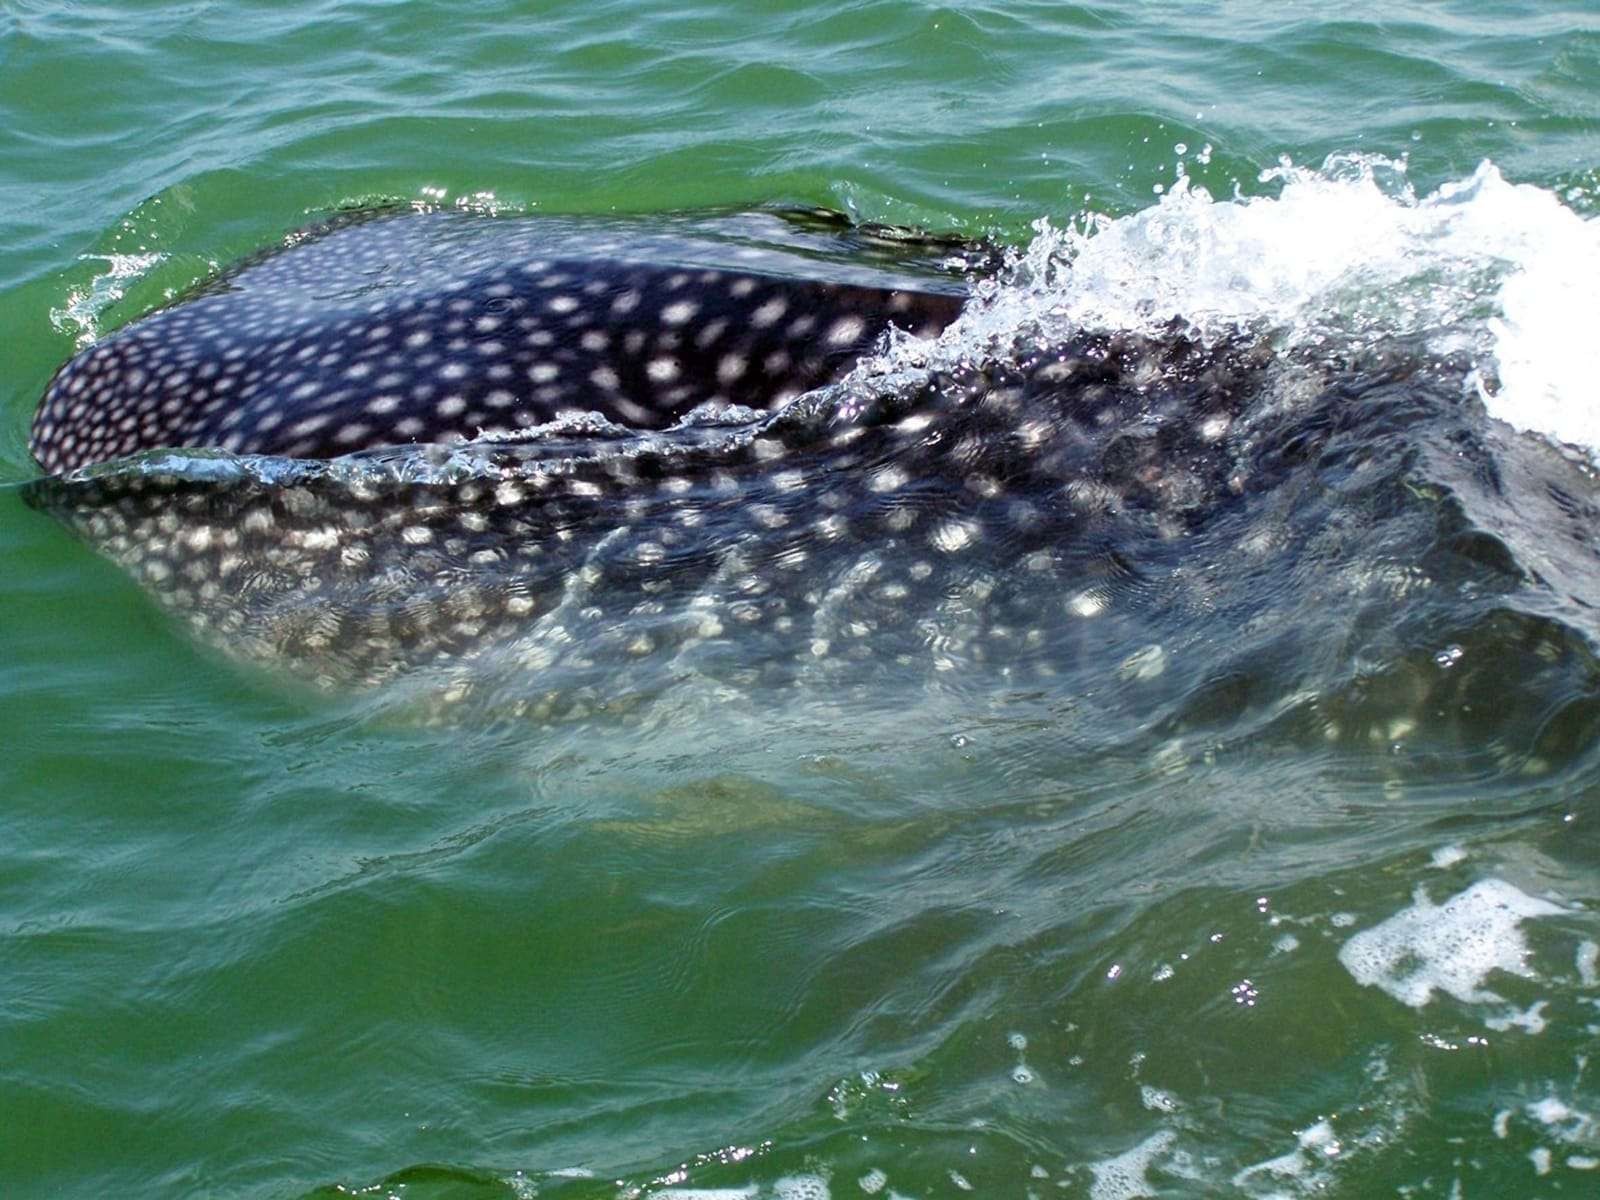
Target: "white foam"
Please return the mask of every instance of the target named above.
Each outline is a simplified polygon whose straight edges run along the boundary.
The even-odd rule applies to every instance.
[[[1244,1187],[1253,1179],[1262,1176],[1299,1179],[1303,1181],[1320,1177],[1317,1166],[1338,1156],[1343,1148],[1330,1122],[1324,1118],[1296,1134],[1297,1144],[1294,1149],[1284,1154],[1244,1168],[1235,1174],[1232,1181],[1235,1187]]]
[[[1153,1087],[1149,1085],[1141,1085],[1140,1090],[1142,1104],[1148,1109],[1165,1113],[1171,1113],[1177,1111],[1180,1106],[1179,1102],[1170,1093]]]
[[[1451,844],[1439,848],[1432,854],[1431,861],[1433,866],[1440,869],[1446,869],[1463,861],[1468,857],[1467,853],[1461,846]]]
[[[1574,1108],[1553,1095],[1525,1105],[1524,1111],[1530,1119],[1544,1126],[1558,1141],[1590,1147],[1600,1135],[1600,1119],[1590,1112]]]
[[[1360,984],[1377,987],[1409,1007],[1421,1008],[1438,990],[1467,1003],[1499,1003],[1502,998],[1485,987],[1490,972],[1499,970],[1527,978],[1534,977],[1526,962],[1529,951],[1519,926],[1522,919],[1563,913],[1558,905],[1529,896],[1503,880],[1486,879],[1436,906],[1419,886],[1411,906],[1378,925],[1352,936],[1339,951],[1339,960]]]
[[[1167,1149],[1175,1139],[1176,1133],[1165,1130],[1158,1132],[1121,1154],[1089,1165],[1093,1175],[1090,1193],[1091,1200],[1133,1200],[1137,1197],[1152,1197],[1156,1195],[1155,1186],[1148,1180],[1147,1173],[1155,1157]]]
[[[1515,1028],[1520,1028],[1531,1034],[1543,1033],[1548,1026],[1548,1022],[1542,1013],[1549,1003],[1542,1000],[1523,1010],[1512,1008],[1497,1016],[1486,1017],[1484,1023],[1488,1028],[1502,1032]]]
[[[1600,218],[1584,219],[1548,189],[1509,182],[1486,160],[1469,176],[1419,197],[1408,179],[1406,160],[1348,153],[1332,157],[1317,170],[1286,163],[1261,175],[1259,195],[1217,199],[1183,177],[1150,208],[1118,218],[1086,213],[1066,230],[1044,221],[1010,277],[979,289],[979,299],[939,340],[940,354],[966,358],[1029,328],[1059,334],[1083,328],[1158,332],[1179,317],[1209,339],[1245,330],[1270,334],[1279,344],[1317,347],[1328,336],[1357,345],[1392,337],[1422,337],[1434,351],[1471,353],[1489,412],[1513,425],[1582,445],[1600,457],[1600,407],[1592,403],[1592,381],[1600,375],[1600,341],[1588,328],[1600,306]],[[928,354],[925,342],[901,346],[913,360]]]
[[[887,1183],[887,1174],[879,1168],[871,1168],[858,1179],[858,1186],[863,1193],[870,1195],[874,1195],[881,1191]]]
[[[1555,1097],[1548,1097],[1543,1100],[1531,1103],[1525,1106],[1525,1110],[1530,1117],[1546,1125],[1557,1125],[1569,1121],[1575,1114],[1571,1108]]]
[[[808,1174],[782,1177],[775,1181],[772,1188],[774,1200],[830,1200],[830,1192],[827,1182],[821,1176]]]
[[[1578,944],[1575,956],[1575,964],[1581,983],[1588,988],[1600,985],[1600,958],[1600,945],[1590,940],[1584,940]]]
[[[759,1185],[753,1183],[742,1187],[670,1187],[649,1192],[650,1200],[753,1200],[763,1192]],[[770,1194],[773,1200],[830,1200],[830,1190],[826,1180],[818,1175],[783,1176],[773,1182]],[[861,1188],[870,1194],[882,1188],[887,1178],[881,1171],[873,1170],[862,1177]]]
[[[1600,223],[1586,221],[1562,206],[1554,196],[1535,188],[1517,188],[1515,201],[1499,200],[1507,222],[1518,221],[1523,229],[1539,231],[1514,259],[1515,268],[1500,290],[1500,314],[1488,323],[1495,336],[1501,390],[1486,401],[1492,414],[1518,427],[1534,429],[1595,450],[1600,446],[1600,413],[1591,400],[1580,399],[1600,373],[1600,341],[1593,336],[1592,321],[1600,276]]]

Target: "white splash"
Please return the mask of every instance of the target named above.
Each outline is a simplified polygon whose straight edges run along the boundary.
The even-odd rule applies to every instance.
[[[1508,182],[1488,160],[1467,177],[1418,197],[1402,159],[1350,153],[1331,157],[1317,170],[1282,162],[1257,180],[1267,194],[1218,199],[1183,176],[1152,207],[1120,218],[1088,213],[1063,230],[1039,220],[1036,236],[1006,277],[980,288],[979,299],[942,337],[933,358],[960,358],[1009,341],[1020,329],[1060,336],[1078,329],[1161,331],[1178,319],[1209,339],[1244,331],[1269,336],[1280,346],[1314,349],[1330,341],[1349,348],[1393,338],[1420,338],[1434,353],[1469,353],[1480,393],[1491,414],[1517,427],[1578,444],[1600,459],[1600,406],[1592,403],[1592,381],[1600,375],[1600,341],[1588,328],[1600,306],[1600,218],[1583,218],[1548,189]]]
[[[107,264],[107,270],[94,276],[86,288],[75,288],[69,291],[64,306],[50,311],[51,323],[57,330],[74,336],[76,348],[83,349],[99,337],[98,324],[101,314],[123,297],[128,285],[165,259],[165,255],[158,253],[125,254],[113,253],[104,255],[82,255],[80,261],[100,261]]]

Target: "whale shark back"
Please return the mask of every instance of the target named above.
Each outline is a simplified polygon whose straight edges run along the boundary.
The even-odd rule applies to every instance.
[[[432,212],[339,221],[290,237],[288,247],[252,259],[81,352],[57,373],[35,418],[30,448],[46,471],[60,472],[157,448],[207,448],[239,453],[321,459],[387,445],[510,437],[558,419],[588,417],[631,429],[664,429],[695,410],[765,411],[841,375],[892,326],[917,334],[936,333],[960,311],[966,288],[950,257],[962,244],[854,229],[815,214],[803,219],[770,213],[652,219],[490,218],[475,214]]]

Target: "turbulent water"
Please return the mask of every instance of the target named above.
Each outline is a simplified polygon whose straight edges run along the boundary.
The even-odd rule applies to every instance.
[[[877,6],[871,18],[776,16],[767,65],[642,15],[625,45],[568,13],[543,86],[590,81],[583,105],[614,123],[626,94],[661,158],[618,136],[586,163],[649,162],[627,208],[806,200],[993,238],[1005,261],[966,263],[973,298],[941,334],[885,337],[846,376],[765,411],[704,412],[665,430],[568,417],[511,435],[317,460],[164,451],[48,479],[16,452],[4,509],[9,756],[0,829],[0,1183],[16,1194],[691,1197],[1588,1195],[1600,1181],[1600,880],[1594,835],[1600,705],[1599,374],[1600,229],[1587,179],[1598,114],[1575,98],[1596,76],[1592,17],[1416,15],[1386,26],[1172,10],[1189,44],[1135,9],[972,9]],[[74,350],[332,207],[394,199],[450,209],[417,166],[400,186],[364,162],[391,133],[359,125],[351,179],[309,168],[280,186],[298,209],[264,233],[243,194],[187,185],[184,166],[125,168],[157,195],[86,263],[21,235],[37,274],[14,277],[4,319],[37,328],[7,402],[17,447],[53,368]],[[901,98],[935,94],[913,67],[933,54],[940,85],[976,97],[996,56],[1028,83],[985,90],[995,163],[1050,157],[997,222],[986,163],[946,109],[939,130],[866,105],[813,51],[855,45]],[[750,155],[777,171],[751,195],[674,169],[684,114],[738,105]],[[243,170],[315,155],[321,115],[265,75],[239,119],[253,139]],[[438,37],[482,73],[434,104],[526,132],[494,85],[507,51],[483,13]],[[1083,63],[1081,101],[1124,116],[1046,128],[1024,118],[1069,56]],[[554,193],[595,214],[559,129],[531,139]],[[1157,118],[1118,107],[1164,61],[1217,79],[1161,93]],[[429,85],[367,45],[350,66],[423,105]],[[865,189],[794,112],[884,160]],[[1316,121],[1359,100],[1366,121],[1326,146]],[[25,9],[14,49],[59,32],[59,18]],[[185,52],[149,17],[123,36],[153,36],[174,73]],[[768,252],[793,253],[808,234],[763,226]],[[771,182],[801,160],[821,187]],[[503,193],[462,207],[535,211]],[[1286,62],[1321,68],[1297,93]],[[742,64],[692,83],[723,52]]]

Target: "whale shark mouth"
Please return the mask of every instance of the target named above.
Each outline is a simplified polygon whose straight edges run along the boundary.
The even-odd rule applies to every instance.
[[[552,225],[562,256],[528,257],[539,222],[387,217],[335,230],[243,269],[124,332],[135,341],[153,321],[172,359],[152,424],[131,423],[142,454],[41,479],[26,494],[119,564],[207,645],[327,692],[370,691],[423,719],[686,720],[799,692],[840,715],[931,705],[1037,705],[1097,744],[1171,736],[1243,710],[1247,732],[1370,741],[1417,711],[1490,712],[1506,685],[1549,688],[1551,672],[1584,671],[1596,610],[1595,488],[1584,463],[1487,417],[1483,362],[1466,339],[1405,330],[1308,348],[1239,322],[1223,332],[1165,319],[1114,332],[1015,320],[982,277],[960,329],[932,338],[957,317],[976,252],[889,236],[789,225],[759,216],[759,247],[678,227]],[[518,297],[507,264],[534,262],[529,303],[573,298],[556,316],[597,311],[632,293],[652,314],[642,367],[572,399],[518,384],[515,429],[467,429],[506,353],[498,326],[476,332],[498,346],[444,412],[437,387],[417,399],[435,415],[414,444],[365,422],[349,454],[338,434],[374,394],[348,380],[363,326],[377,321],[371,387],[394,387],[449,362],[412,356],[407,338],[461,334],[491,301]],[[59,376],[35,429],[43,463],[70,468],[118,444],[90,416],[122,344],[105,340]],[[722,358],[774,354],[752,314],[782,302],[785,366],[742,397],[711,391]],[[566,329],[557,378],[592,374],[637,325],[625,311],[584,349],[597,320]],[[209,391],[187,409],[166,401],[223,373],[240,338],[269,347],[268,359],[235,372],[247,417]],[[443,237],[452,252],[393,259],[298,255],[346,236],[375,247]],[[1492,644],[1497,663],[1442,671],[1437,654]],[[259,296],[296,293],[242,330],[203,308],[254,314]],[[835,360],[807,360],[799,343],[842,323]],[[691,359],[699,320],[720,321],[728,345]],[[1198,658],[1228,664],[1199,681],[1178,665]],[[672,380],[652,379],[649,355],[675,357]],[[171,429],[197,432],[178,449],[156,449]],[[533,353],[511,364],[524,375],[552,359]],[[665,327],[660,316],[677,303],[694,311]],[[293,403],[295,422],[263,420]]]

